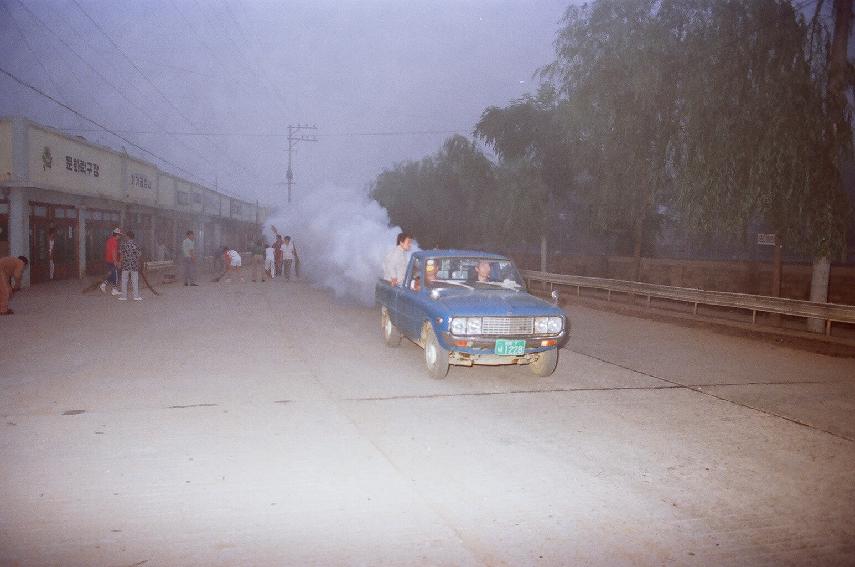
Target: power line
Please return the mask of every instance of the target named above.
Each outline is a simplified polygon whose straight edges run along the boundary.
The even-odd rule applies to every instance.
[[[456,134],[460,132],[459,130],[415,130],[411,131],[360,131],[317,134],[317,138],[342,137],[379,136],[395,136]],[[168,131],[167,133],[172,136],[209,136],[232,137],[273,137],[288,138],[288,133],[238,132],[214,132]],[[160,132],[151,131],[125,130],[116,130],[126,134],[156,134]],[[90,132],[95,130],[69,128],[61,130],[71,132]]]
[[[253,34],[247,34],[235,15],[230,6],[228,0],[222,0],[228,14],[231,19],[234,23],[236,28],[247,44],[254,42],[259,53],[265,53],[265,50],[259,41],[257,35]],[[287,110],[282,101],[286,99],[281,90],[271,81],[263,66],[257,66],[266,80],[271,94],[273,95],[273,100],[280,104],[281,107],[287,115]],[[244,17],[246,18],[246,11],[243,10]]]
[[[273,84],[266,72],[264,67],[258,65],[253,58],[249,56],[246,49],[232,38],[232,30],[236,29],[244,38],[246,42],[246,37],[241,26],[234,16],[225,0],[223,0],[223,5],[227,13],[226,16],[234,26],[228,26],[218,13],[215,18],[211,9],[212,18],[223,28],[225,36],[239,54],[244,61],[247,68],[251,70],[254,75],[258,85],[266,88],[272,99],[280,108],[283,112],[283,115],[287,115],[287,110],[282,102],[283,96]]]
[[[85,10],[76,0],[70,0],[110,43],[113,47],[159,95],[170,107],[194,129],[198,129],[197,125],[189,118],[183,114],[181,110],[167,97],[112,38]],[[254,178],[259,182],[263,181],[254,173],[250,172],[246,167],[229,157],[231,162],[241,168],[243,172]],[[214,165],[202,155],[209,165]],[[218,147],[221,151],[223,149]]]
[[[153,123],[157,123],[149,113],[132,102],[121,90],[90,64],[70,45],[63,39],[49,26],[40,18],[36,15],[20,0],[18,0],[19,5],[38,23],[47,30],[72,53],[79,59],[97,76],[107,85],[120,95],[128,104],[140,112]],[[158,156],[163,162],[172,166],[195,179],[208,183],[200,177],[175,164]],[[175,139],[185,147],[194,151],[185,144],[178,138]],[[55,99],[52,100],[64,107],[68,106]],[[140,147],[135,144],[127,140],[133,147]],[[151,155],[156,155],[148,152]]]
[[[16,19],[10,7],[4,3],[3,3],[12,23],[16,29],[24,44],[36,60],[43,71],[48,80],[59,95],[63,94],[59,86],[54,80],[52,74],[47,69],[41,58],[33,48]],[[79,81],[80,79],[77,75],[72,72],[72,75]]]
[[[0,66],[0,73],[4,74],[22,86],[31,90],[53,102],[59,106],[73,113],[80,118],[96,126],[100,129],[110,134],[143,152],[148,155],[169,165],[177,170],[181,171],[191,177],[198,179],[194,174],[175,164],[163,157],[141,146],[93,119],[88,117],[81,112],[49,95],[36,87],[19,78],[9,71]]]

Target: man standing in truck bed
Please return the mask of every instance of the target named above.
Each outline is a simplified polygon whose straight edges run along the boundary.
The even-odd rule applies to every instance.
[[[413,238],[405,232],[401,232],[396,239],[396,247],[391,250],[386,256],[383,261],[384,279],[388,280],[393,286],[398,285],[402,285],[409,259],[409,252]]]

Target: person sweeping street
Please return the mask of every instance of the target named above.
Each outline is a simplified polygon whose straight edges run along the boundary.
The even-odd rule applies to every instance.
[[[144,300],[140,294],[139,283],[140,257],[142,252],[135,240],[135,235],[133,231],[129,231],[122,240],[120,246],[121,276],[121,292],[117,299],[125,302],[128,298],[128,279],[133,289],[133,300],[138,301]]]
[[[225,268],[225,278],[223,281],[227,283],[231,281],[231,272],[235,272],[243,283],[245,280],[240,271],[242,262],[240,253],[227,247],[223,247],[223,256]]]

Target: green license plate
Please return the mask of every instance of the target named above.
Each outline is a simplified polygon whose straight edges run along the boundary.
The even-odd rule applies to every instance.
[[[500,355],[523,355],[525,350],[526,342],[525,340],[517,340],[497,339],[495,346],[495,354]]]

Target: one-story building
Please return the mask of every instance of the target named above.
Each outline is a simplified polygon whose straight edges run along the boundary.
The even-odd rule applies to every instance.
[[[224,244],[243,251],[257,238],[268,211],[256,203],[241,200],[159,170],[155,165],[120,152],[33,122],[25,118],[0,118],[0,256],[25,255],[32,260],[23,285],[45,281],[50,278],[48,257],[49,235],[54,235],[54,279],[80,278],[104,273],[104,243],[115,226],[134,231],[146,257],[157,260],[174,258],[187,230],[195,230],[198,248],[205,256],[213,256]]]

